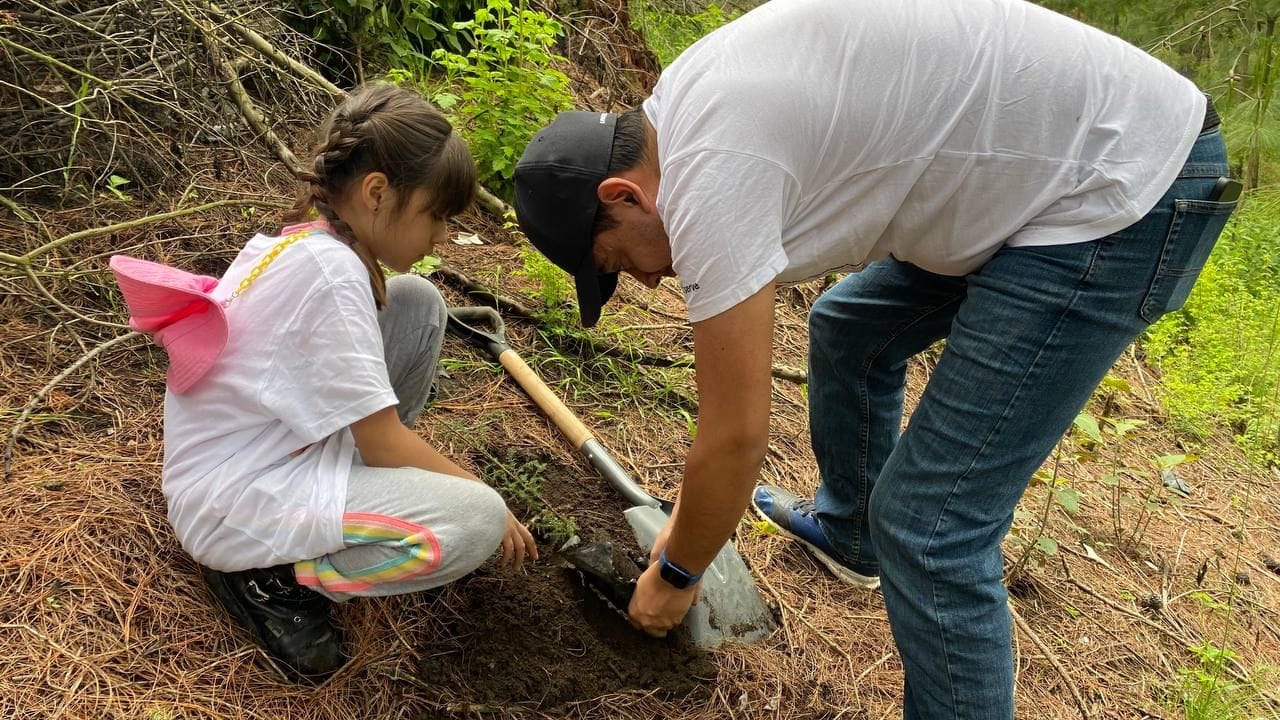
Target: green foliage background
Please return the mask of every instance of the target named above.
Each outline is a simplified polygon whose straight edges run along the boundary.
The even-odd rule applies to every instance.
[[[1223,234],[1185,308],[1153,326],[1144,345],[1148,358],[1162,370],[1162,394],[1171,416],[1182,430],[1203,439],[1221,426],[1230,430],[1255,462],[1276,464],[1280,378],[1280,259],[1275,207],[1258,202],[1246,206]]]
[[[1217,246],[1185,307],[1156,324],[1141,343],[1147,358],[1161,371],[1160,395],[1176,425],[1194,439],[1205,439],[1223,428],[1232,434],[1255,463],[1275,465],[1280,459],[1280,343],[1280,202],[1275,183],[1280,152],[1280,120],[1274,99],[1280,75],[1276,37],[1280,0],[1198,1],[1045,0],[1039,3],[1119,36],[1155,54],[1211,94],[1221,115],[1234,175],[1244,181],[1249,192]]]
[[[473,20],[454,22],[453,29],[469,35],[471,49],[465,53],[438,47],[431,55],[433,67],[444,75],[435,78],[440,89],[432,97],[442,107],[453,113],[455,123],[469,142],[483,178],[500,191],[507,193],[514,168],[527,142],[560,111],[571,108],[573,98],[567,76],[556,66],[565,62],[551,50],[562,31],[560,24],[541,12],[504,0],[486,0],[485,5],[476,9]]]
[[[660,0],[631,0],[630,13],[634,24],[640,31],[650,49],[654,51],[662,67],[666,67],[686,48],[708,33],[740,15],[739,11],[731,10],[727,12],[715,3],[710,3],[703,9],[687,14],[676,11]]]

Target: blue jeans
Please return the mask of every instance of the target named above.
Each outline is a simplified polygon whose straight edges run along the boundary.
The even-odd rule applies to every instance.
[[[1011,633],[1001,545],[1030,476],[1043,462],[1118,356],[1151,322],[1182,305],[1235,204],[1207,202],[1217,177],[1229,174],[1222,137],[1215,129],[1199,137],[1178,179],[1149,214],[1126,229],[1093,242],[1047,247],[1006,247],[968,277],[941,277],[890,257],[846,278],[819,299],[810,316],[809,400],[812,441],[822,480],[816,499],[819,522],[841,561],[863,575],[881,575],[887,614],[905,669],[904,719],[1006,719],[1014,717]],[[899,435],[907,360],[943,337],[947,344],[907,428]]]

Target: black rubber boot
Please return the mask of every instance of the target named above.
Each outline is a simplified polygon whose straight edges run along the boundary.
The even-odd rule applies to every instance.
[[[292,564],[269,568],[226,573],[204,568],[205,577],[214,597],[293,680],[319,683],[336,671],[347,661],[341,652],[342,636],[330,620],[329,613],[332,602],[323,596],[299,585],[294,578]]]

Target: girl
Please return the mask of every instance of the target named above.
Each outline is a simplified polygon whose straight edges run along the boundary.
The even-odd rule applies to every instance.
[[[447,218],[463,211],[473,200],[475,164],[445,118],[417,94],[386,84],[372,84],[353,93],[324,124],[301,198],[280,238],[259,235],[251,239],[215,286],[175,289],[175,283],[139,278],[134,260],[112,259],[137,328],[154,330],[170,354],[169,389],[166,395],[163,486],[171,522],[184,549],[203,566],[213,595],[291,677],[319,681],[342,666],[341,637],[329,618],[329,605],[354,597],[392,595],[444,585],[474,570],[501,545],[503,564],[516,566],[539,555],[529,531],[515,519],[497,493],[431,447],[410,429],[428,398],[436,373],[447,317],[445,302],[428,280],[406,274],[385,281],[378,262],[404,273],[444,238]],[[158,281],[170,303],[159,326],[147,326],[158,316],[140,287],[155,288]],[[321,220],[301,223],[314,210]],[[192,296],[209,306],[193,309]]]

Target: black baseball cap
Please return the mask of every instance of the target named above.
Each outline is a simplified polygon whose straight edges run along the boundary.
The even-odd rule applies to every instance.
[[[561,113],[529,143],[515,169],[515,210],[521,229],[537,249],[553,263],[574,277],[582,325],[590,328],[598,321],[602,307],[616,289],[618,273],[601,273],[592,256],[593,230],[599,205],[597,194],[598,185],[607,175],[618,116],[612,113],[569,111]]]

